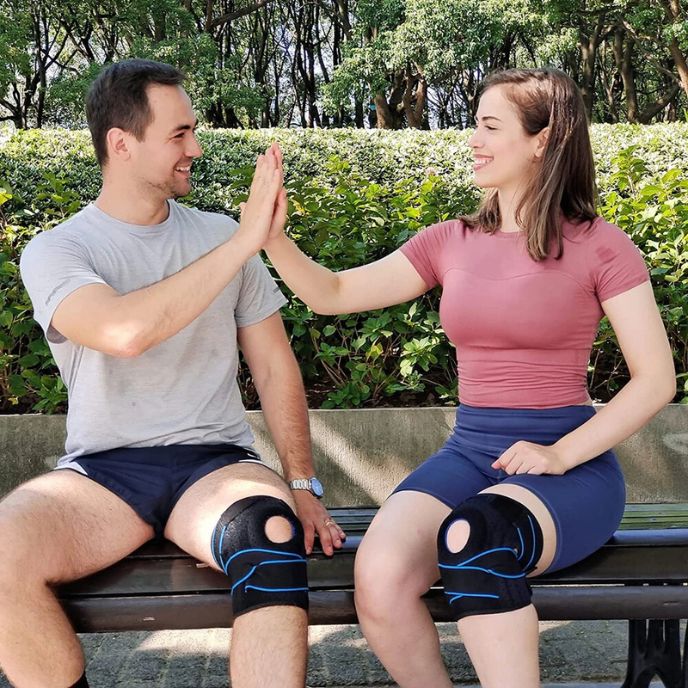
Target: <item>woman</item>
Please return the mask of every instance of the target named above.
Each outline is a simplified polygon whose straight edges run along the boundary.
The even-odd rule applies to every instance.
[[[618,527],[625,503],[624,480],[611,448],[640,428],[676,394],[672,356],[641,255],[626,234],[596,215],[593,159],[582,99],[572,79],[555,69],[501,71],[486,80],[477,114],[477,127],[470,140],[476,185],[489,190],[476,215],[427,227],[390,256],[369,265],[335,274],[307,259],[283,233],[287,199],[281,191],[268,237],[257,237],[286,283],[316,312],[335,314],[375,309],[413,299],[440,283],[443,288],[440,311],[443,329],[456,345],[460,385],[456,429],[443,448],[406,478],[380,509],[360,547],[356,562],[356,604],[361,626],[374,651],[401,687],[452,686],[440,656],[437,631],[420,597],[441,575],[449,604],[482,685],[486,688],[532,688],[539,686],[538,625],[526,578],[573,564],[599,548]],[[602,315],[610,318],[631,375],[629,383],[596,414],[586,388],[586,371],[591,347]],[[281,172],[280,152],[274,146],[261,162]]]

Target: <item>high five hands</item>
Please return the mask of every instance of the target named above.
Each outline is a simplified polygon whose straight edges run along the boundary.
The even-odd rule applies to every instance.
[[[241,214],[240,227],[237,235],[245,240],[252,253],[258,252],[272,242],[282,237],[287,215],[287,197],[284,187],[282,153],[276,141],[262,154],[258,156],[254,175],[247,201],[240,204]]]

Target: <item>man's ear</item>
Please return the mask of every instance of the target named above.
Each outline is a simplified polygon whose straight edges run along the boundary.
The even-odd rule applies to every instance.
[[[114,127],[109,129],[106,135],[106,139],[108,152],[108,159],[113,159],[128,160],[131,155],[129,145],[131,138],[131,134],[120,128]]]

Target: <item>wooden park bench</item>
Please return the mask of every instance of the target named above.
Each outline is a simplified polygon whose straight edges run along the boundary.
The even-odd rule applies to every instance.
[[[680,620],[688,618],[688,504],[628,504],[620,529],[602,549],[581,563],[533,581],[534,603],[542,620],[587,620],[620,619],[629,621],[627,677],[621,688],[647,688],[655,675],[669,688],[688,688],[688,669],[681,653]],[[132,630],[186,629],[229,627],[232,623],[232,612],[226,576],[204,566],[168,542],[150,543],[112,567],[88,578],[60,587],[58,594],[78,632],[112,632]],[[337,508],[329,510],[349,535],[345,545],[331,559],[316,551],[309,559],[310,617],[311,624],[345,624],[357,622],[353,599],[353,565],[356,549],[376,510],[372,508]],[[450,621],[441,587],[431,589],[425,599],[435,621]]]

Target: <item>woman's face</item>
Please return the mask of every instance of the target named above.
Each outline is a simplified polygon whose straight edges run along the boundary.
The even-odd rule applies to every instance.
[[[480,188],[495,188],[504,193],[516,192],[520,188],[524,188],[533,173],[543,149],[545,140],[544,130],[535,136],[528,135],[521,124],[516,107],[505,97],[505,86],[499,85],[489,88],[481,97],[477,113],[477,127],[469,141],[474,157],[474,181]]]

